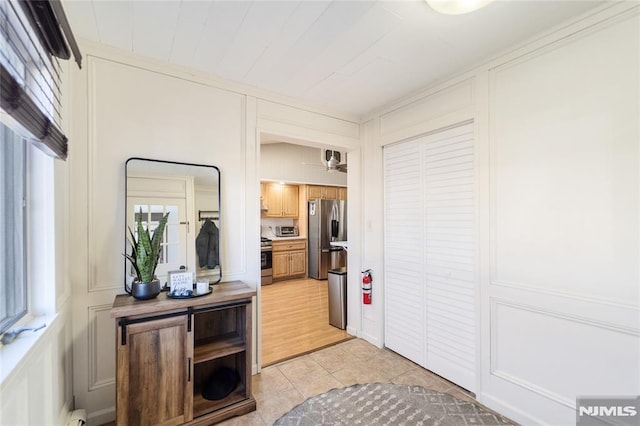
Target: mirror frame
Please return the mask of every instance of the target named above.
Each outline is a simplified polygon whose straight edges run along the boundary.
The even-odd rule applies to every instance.
[[[124,253],[127,253],[128,245],[128,230],[126,229],[128,208],[128,170],[130,161],[138,160],[183,166],[189,166],[204,167],[214,169],[218,175],[217,183],[218,205],[218,212],[219,232],[221,232],[222,215],[221,182],[221,174],[220,169],[216,166],[203,164],[179,162],[178,161],[154,159],[141,157],[130,157],[125,162],[125,201],[124,216],[125,230]],[[222,253],[220,250],[219,278],[215,281],[210,282],[210,285],[214,285],[221,282],[223,273],[222,268]],[[128,262],[125,257],[124,264],[124,288],[125,292],[128,292],[127,283],[127,272]],[[220,246],[221,238],[220,233],[218,237],[219,246]],[[163,284],[162,291],[166,291],[167,289]],[[196,279],[195,274],[193,279]]]

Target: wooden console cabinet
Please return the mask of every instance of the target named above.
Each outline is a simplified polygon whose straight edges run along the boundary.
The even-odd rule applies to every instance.
[[[237,415],[245,414],[256,409],[256,403],[251,393],[251,350],[252,298],[257,293],[241,281],[214,284],[212,294],[188,299],[169,299],[164,292],[154,299],[142,301],[127,295],[116,295],[111,312],[117,326],[116,373],[116,397],[117,425],[209,425]],[[202,395],[202,388],[219,367],[230,367],[238,372],[240,379],[234,390],[222,400],[207,400]]]

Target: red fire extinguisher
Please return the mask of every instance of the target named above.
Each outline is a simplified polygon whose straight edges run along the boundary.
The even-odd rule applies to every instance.
[[[364,270],[363,273],[362,283],[363,303],[364,304],[368,305],[372,303],[372,278],[370,270]]]

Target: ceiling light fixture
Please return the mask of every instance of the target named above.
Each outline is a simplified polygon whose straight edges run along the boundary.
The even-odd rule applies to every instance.
[[[495,0],[425,0],[431,8],[438,12],[443,14],[456,15],[468,13],[479,9],[494,1]]]

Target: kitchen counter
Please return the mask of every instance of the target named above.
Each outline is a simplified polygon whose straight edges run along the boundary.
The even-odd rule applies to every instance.
[[[273,241],[281,241],[300,240],[305,240],[308,238],[305,236],[297,236],[295,237],[277,237],[269,238]]]

